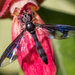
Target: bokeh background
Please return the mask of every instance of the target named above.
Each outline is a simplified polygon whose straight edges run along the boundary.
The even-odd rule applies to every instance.
[[[63,24],[75,26],[75,0],[45,0],[41,5],[40,9],[37,12],[46,24]],[[60,40],[52,39],[52,42],[54,50],[55,57],[57,68],[57,74],[55,75],[75,75],[75,37],[71,37],[73,38],[69,38],[64,40]],[[0,57],[1,55],[8,45],[10,44],[11,40],[11,33],[12,19],[6,18],[8,19],[0,19]],[[9,65],[4,67],[0,68],[0,75],[23,75],[20,71],[20,67],[17,61],[17,60],[15,61]]]

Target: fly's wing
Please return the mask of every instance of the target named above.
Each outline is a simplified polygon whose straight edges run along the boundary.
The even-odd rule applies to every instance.
[[[49,32],[49,36],[50,38],[59,39],[63,39],[73,36],[75,36],[75,27],[69,25],[65,25],[55,24],[51,25],[53,24],[49,25],[51,24],[47,25],[35,25],[37,26],[41,26],[39,27],[44,28],[48,30]]]
[[[22,31],[14,40],[13,42],[12,40],[12,42],[6,49],[2,55],[0,59],[0,67],[4,66],[12,62],[17,59],[18,55],[15,54],[18,52],[17,49],[19,47],[21,39],[22,39],[24,31]]]

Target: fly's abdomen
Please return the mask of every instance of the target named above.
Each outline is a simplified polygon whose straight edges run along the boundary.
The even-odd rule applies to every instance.
[[[45,52],[43,48],[37,38],[36,34],[35,33],[31,35],[33,36],[35,42],[38,53],[45,64],[48,64],[48,60]]]

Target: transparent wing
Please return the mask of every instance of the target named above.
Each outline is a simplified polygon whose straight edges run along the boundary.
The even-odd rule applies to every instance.
[[[6,49],[2,55],[0,59],[0,67],[4,66],[12,62],[17,59],[17,58],[20,54],[21,52],[22,51],[18,52],[20,51],[17,51],[18,46],[19,47],[21,39],[22,39],[24,31],[22,31],[14,40],[13,42],[12,40],[12,42]],[[19,55],[16,54],[19,52]]]
[[[39,25],[35,25],[37,26],[41,26],[39,27],[44,28],[48,30],[49,32],[49,36],[50,38],[59,39],[63,39],[73,36],[75,36],[75,27],[69,25],[65,25],[55,24],[51,25],[53,24],[49,25],[51,24],[47,25],[41,25],[43,24]]]

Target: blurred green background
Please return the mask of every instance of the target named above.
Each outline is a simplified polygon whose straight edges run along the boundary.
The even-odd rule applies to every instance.
[[[37,12],[46,24],[63,24],[75,26],[75,0],[45,0],[41,5],[40,9]],[[60,40],[52,39],[52,42],[54,50],[55,57],[57,68],[57,75],[75,75],[75,37],[71,37],[73,38],[69,38],[64,40]],[[2,54],[6,47],[10,44],[11,40],[11,30],[12,20],[10,19],[0,19],[0,55]],[[20,68],[20,67],[17,61],[14,62],[7,66],[2,68],[0,68],[0,73],[1,73],[0,75],[24,75],[20,73],[19,74]]]

